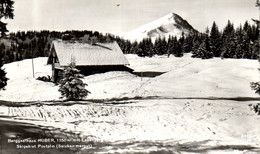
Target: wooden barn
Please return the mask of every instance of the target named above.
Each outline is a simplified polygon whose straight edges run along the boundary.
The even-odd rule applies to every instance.
[[[65,67],[69,66],[70,63],[75,62],[76,66],[81,72],[81,73],[85,75],[89,75],[97,73],[102,73],[110,71],[127,71],[131,72],[134,71],[126,66],[130,64],[129,63],[119,46],[116,42],[110,43],[98,43],[92,44],[76,42],[63,41],[59,40],[53,41],[50,49],[50,53],[48,59],[47,64],[52,64],[52,78],[55,83],[62,73]]]

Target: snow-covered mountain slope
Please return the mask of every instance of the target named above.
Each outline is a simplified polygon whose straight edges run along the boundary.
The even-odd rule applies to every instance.
[[[183,32],[185,36],[186,35],[190,33],[197,32],[189,23],[177,14],[173,13],[171,13],[157,20],[153,21],[138,28],[130,32],[126,33],[127,34],[123,37],[131,41],[140,41],[145,38],[150,38],[154,41],[155,39],[159,37],[163,37],[168,38],[169,36],[173,36],[180,37]]]

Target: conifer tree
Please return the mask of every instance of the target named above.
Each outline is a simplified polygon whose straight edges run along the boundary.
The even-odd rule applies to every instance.
[[[154,52],[153,45],[151,38],[147,38],[145,41],[145,47],[147,51],[147,55],[150,57],[154,56]]]
[[[167,52],[166,52],[169,58],[170,54],[172,54],[176,57],[180,57],[184,55],[183,54],[182,50],[181,45],[176,36],[175,37],[171,36],[168,38],[167,45]]]
[[[213,57],[213,54],[210,50],[209,43],[209,39],[207,35],[199,46],[199,48],[194,52],[193,53],[192,57],[200,58],[204,59],[208,59]]]
[[[180,41],[176,39],[178,38],[175,37],[174,46],[174,53],[173,53],[175,57],[182,57],[183,55],[183,51],[182,53],[183,49],[182,51],[182,45]]]
[[[146,47],[146,42],[144,38],[138,45],[137,55],[141,57],[143,57],[147,56]]]
[[[260,49],[259,44],[258,40],[255,40],[252,46],[252,50],[251,59],[259,59],[259,47]]]
[[[80,79],[84,77],[80,72],[77,68],[76,70],[75,63],[73,62],[64,70],[62,79],[59,82],[59,90],[61,93],[61,98],[65,98],[68,100],[79,100],[85,97],[90,93],[89,91],[85,89],[85,86],[88,84],[82,83],[84,82]]]
[[[256,93],[260,95],[260,81],[256,82],[251,82],[250,85],[253,90],[255,90],[255,94]],[[257,104],[253,106],[255,108],[255,112],[257,112],[260,116],[260,103]],[[260,4],[259,0],[257,0],[256,5],[260,10]],[[259,48],[260,42],[259,38],[260,40],[259,36],[258,39],[259,43],[258,41],[259,45],[258,43],[258,50]],[[259,21],[258,23],[258,28],[260,28]],[[259,55],[259,52],[258,53]],[[259,70],[260,72],[260,69]]]
[[[167,53],[167,42],[164,36],[161,40],[161,44],[159,45],[161,45],[160,52],[161,50],[160,55],[162,55]]]
[[[0,59],[0,90],[5,90],[5,88],[4,88],[7,84],[8,77],[7,79],[6,74],[6,73],[4,69],[2,69],[3,63],[3,57],[1,56],[2,54],[1,52]]]
[[[250,84],[252,85],[250,85],[253,90],[255,90],[255,94],[256,93],[260,95],[260,81],[256,82],[252,82]],[[260,4],[259,0],[257,0],[256,3],[256,8],[257,6],[260,10]],[[258,36],[258,41],[259,45],[258,43],[258,48],[259,50],[260,42],[260,37],[259,39],[260,36]],[[259,113],[257,114],[260,114],[260,108],[257,108],[259,109],[254,111]],[[258,106],[256,107],[260,107],[260,106],[259,102],[255,107]],[[259,29],[260,27],[259,21],[257,25],[258,27]],[[258,56],[258,60],[260,60],[259,58]],[[259,70],[260,72],[260,69],[258,69]],[[259,52],[258,53],[259,55]]]
[[[125,47],[123,51],[125,54],[129,54],[130,52],[131,46],[131,42],[128,40],[127,40],[123,43],[125,43]]]
[[[171,35],[168,39],[167,44],[167,54],[169,58],[170,56],[170,55],[174,53],[174,39]]]
[[[228,20],[228,23],[224,29],[222,36],[222,40],[223,42],[221,50],[221,58],[233,58],[234,56],[236,46],[235,41],[235,32],[233,24]]]
[[[13,14],[13,7],[14,1],[10,0],[1,0],[0,3],[0,33],[1,33],[0,37],[3,38],[8,31],[6,27],[7,24],[1,21],[2,18],[8,19],[13,19],[14,15]],[[3,89],[4,91],[4,88],[7,84],[6,72],[2,69],[4,59],[3,54],[4,56],[3,51],[1,51],[0,60],[0,90]],[[8,58],[10,58],[9,56]]]
[[[192,48],[192,40],[193,36],[190,34],[184,38],[182,47],[182,51],[183,53],[187,53],[191,52]]]
[[[240,25],[240,27],[236,29],[235,36],[234,40],[236,45],[235,52],[233,58],[242,58],[243,53],[242,42],[242,28]]]
[[[130,49],[130,53],[135,54],[138,52],[138,43],[136,41],[132,43]]]
[[[248,34],[244,31],[246,30],[243,30],[242,37],[242,49],[243,51],[242,58],[250,58],[251,56],[250,44],[250,40]]]
[[[157,37],[154,43],[154,50],[155,54],[161,55],[162,53],[161,49],[161,45],[162,41],[160,37],[158,39]]]
[[[250,58],[252,54],[252,49],[250,43],[251,45],[252,39],[251,41],[252,35],[252,31],[251,27],[248,22],[249,21],[246,21],[243,27],[242,32],[242,39],[241,43],[243,52],[242,57],[243,58]]]
[[[198,40],[194,40],[193,42],[192,55],[193,53],[192,57],[200,58],[204,59],[208,59],[213,57],[213,54],[210,47],[210,43],[209,32],[208,27],[206,30],[206,34],[200,35],[202,36],[195,38]],[[199,41],[202,40],[202,41],[200,44]]]
[[[214,56],[217,57],[219,57],[221,52],[221,35],[218,29],[218,27],[215,22],[215,20],[212,25],[212,27],[210,33],[210,45],[211,51],[212,51]]]
[[[205,57],[205,53],[207,52],[206,49],[206,45],[204,41],[199,45],[198,49],[196,49],[193,53],[192,57],[197,58],[201,58]]]
[[[192,52],[192,57],[197,57],[197,51],[200,46],[201,43],[200,43],[198,39],[194,39],[193,42],[192,49],[191,54]]]
[[[13,19],[14,16],[13,11],[14,11],[13,7],[14,1],[12,0],[1,0],[0,3],[0,29],[1,37],[4,37],[6,33],[7,31],[8,33],[7,27],[6,29],[7,24],[3,22],[2,23],[2,18],[9,19]]]

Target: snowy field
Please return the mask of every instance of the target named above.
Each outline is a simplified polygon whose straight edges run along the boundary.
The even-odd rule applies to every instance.
[[[223,59],[217,58],[206,60],[191,58],[189,53],[181,58],[162,56],[158,56],[151,58],[141,58],[134,55],[126,55],[131,67],[136,71],[156,71],[165,73],[154,78],[142,78],[126,72],[111,72],[93,75],[84,78],[84,82],[88,83],[87,89],[92,93],[85,99],[104,99],[106,103],[96,103],[85,101],[69,106],[51,106],[47,105],[24,107],[10,107],[0,106],[0,115],[16,117],[14,119],[41,125],[48,125],[78,133],[83,136],[92,136],[100,141],[109,142],[110,146],[101,147],[95,152],[138,152],[161,151],[183,153],[260,153],[260,117],[250,110],[248,105],[258,103],[255,99],[259,98],[250,87],[250,82],[259,80],[258,68],[259,64],[257,60],[233,59]],[[58,86],[36,80],[32,77],[31,59],[4,65],[9,80],[5,91],[0,91],[0,100],[17,101],[38,101],[59,100]],[[51,66],[46,65],[47,58],[35,58],[35,77],[51,75]],[[119,101],[108,101],[113,98],[123,98]]]
[[[161,56],[150,58],[141,58],[135,55],[127,55],[131,68],[138,72],[143,71],[150,71],[167,72],[162,75],[154,78],[141,78],[126,72],[110,72],[102,74],[98,74],[85,77],[84,81],[88,84],[87,89],[92,93],[86,98],[91,99],[106,99],[128,97],[134,97],[139,96],[143,97],[148,96],[154,96],[174,98],[180,98],[191,97],[196,98],[221,97],[258,97],[250,87],[250,82],[257,81],[259,80],[259,74],[258,70],[259,64],[257,60],[233,59],[227,59],[223,60],[219,58],[204,60],[190,57],[190,54],[187,54],[181,58]],[[0,91],[0,100],[19,101],[32,101],[59,100],[60,94],[58,91],[58,86],[51,83],[47,83],[33,79],[32,70],[32,60],[24,60],[4,65],[9,80],[5,91]],[[47,61],[47,58],[34,58],[35,68],[35,77],[51,75],[51,65],[46,65]]]

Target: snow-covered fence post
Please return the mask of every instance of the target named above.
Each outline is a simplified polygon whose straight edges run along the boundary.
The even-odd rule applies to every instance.
[[[35,78],[34,67],[34,62],[32,57],[32,68],[33,78]]]

